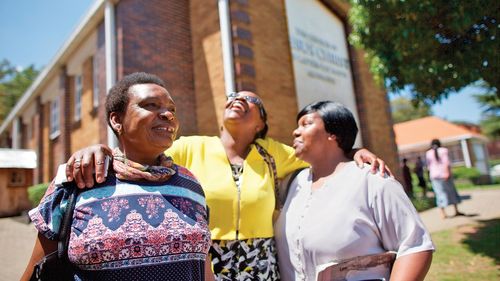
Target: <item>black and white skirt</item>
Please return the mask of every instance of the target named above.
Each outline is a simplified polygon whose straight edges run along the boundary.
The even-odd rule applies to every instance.
[[[247,280],[280,280],[276,250],[274,238],[254,238],[256,239],[238,240],[212,240],[212,245],[210,252],[213,268],[215,274],[216,280],[220,281],[224,280],[236,280],[240,281]]]

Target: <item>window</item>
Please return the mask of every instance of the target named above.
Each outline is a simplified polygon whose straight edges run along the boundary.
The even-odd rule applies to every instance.
[[[59,99],[57,98],[51,102],[50,109],[50,138],[53,139],[57,137],[60,133],[60,118]]]
[[[98,62],[96,58],[94,56],[92,60],[93,67],[92,71],[93,83],[93,107],[96,108],[99,106],[99,86],[98,67]]]
[[[23,170],[15,170],[11,172],[9,180],[9,186],[14,187],[23,186],[25,183],[25,174]]]
[[[78,122],[81,118],[81,110],[82,94],[83,90],[82,83],[82,76],[78,74],[75,78],[75,90],[74,109],[74,120]]]

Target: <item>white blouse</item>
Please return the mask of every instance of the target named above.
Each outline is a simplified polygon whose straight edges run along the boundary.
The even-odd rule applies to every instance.
[[[430,236],[400,184],[392,178],[384,178],[377,174],[370,174],[368,164],[362,169],[358,168],[354,162],[350,162],[326,181],[322,188],[312,191],[310,169],[303,170],[292,182],[285,205],[275,225],[275,237],[277,244],[279,265],[282,280],[316,280],[318,268],[327,263],[337,263],[349,258],[392,251],[397,252],[397,258],[404,255],[434,249]],[[381,278],[389,279],[390,271],[384,264],[367,270],[350,272],[346,280]]]

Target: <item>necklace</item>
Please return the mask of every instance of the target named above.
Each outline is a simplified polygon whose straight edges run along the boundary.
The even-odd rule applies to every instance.
[[[232,173],[233,180],[236,182],[238,182],[241,175],[243,171],[243,165],[241,164],[233,164],[231,163],[230,165]]]

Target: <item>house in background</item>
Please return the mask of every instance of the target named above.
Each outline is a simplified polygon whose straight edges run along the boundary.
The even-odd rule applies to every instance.
[[[475,130],[454,124],[434,116],[430,116],[423,118],[400,123],[394,125],[394,130],[400,159],[407,158],[410,163],[414,163],[417,157],[420,156],[425,160],[425,153],[430,147],[431,139],[439,139],[443,147],[449,148],[450,160],[453,166],[458,166],[475,167],[487,178],[489,178],[488,153],[486,147],[488,139]]]
[[[36,167],[37,160],[35,152],[31,150],[9,149],[0,149],[0,217],[17,214],[32,207],[26,192],[27,188],[33,184],[33,172]]]

